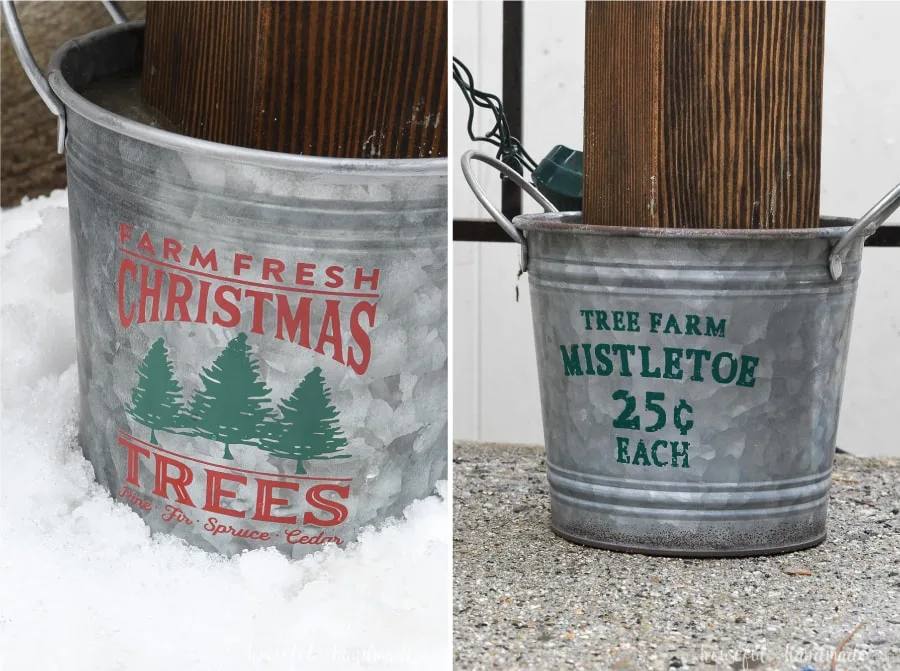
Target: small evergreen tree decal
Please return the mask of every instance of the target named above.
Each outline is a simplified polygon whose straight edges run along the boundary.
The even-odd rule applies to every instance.
[[[351,456],[334,454],[348,444],[340,429],[337,410],[331,403],[330,394],[325,384],[321,369],[317,367],[308,373],[291,395],[277,406],[281,413],[280,421],[270,423],[268,433],[260,442],[260,448],[277,456],[298,460],[295,474],[306,474],[303,461],[309,459],[327,459],[346,458]]]
[[[250,358],[250,347],[245,333],[241,333],[229,342],[210,368],[204,368],[200,376],[204,387],[197,390],[192,398],[190,412],[195,424],[194,434],[225,443],[224,459],[233,459],[230,449],[231,444],[254,444],[274,417],[268,396],[270,391],[260,377],[258,363]]]
[[[182,397],[182,388],[174,376],[173,365],[169,358],[163,337],[154,342],[137,369],[138,381],[131,393],[131,404],[125,407],[126,412],[138,422],[151,430],[150,442],[157,446],[156,431],[172,430],[180,427],[186,418],[184,414],[185,409]]]

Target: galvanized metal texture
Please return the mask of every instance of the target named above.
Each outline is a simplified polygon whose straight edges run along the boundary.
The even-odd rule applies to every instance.
[[[859,237],[849,248],[842,278],[832,281],[827,261],[833,241],[844,231],[839,228],[783,237],[738,235],[723,236],[591,234],[578,228],[577,215],[523,215],[514,222],[528,231],[529,276],[551,497],[552,527],[562,536],[581,543],[620,550],[687,556],[726,556],[787,551],[812,546],[825,538],[827,499],[862,241]],[[554,230],[549,218],[566,219],[571,228]]]
[[[347,544],[365,527],[397,515],[412,501],[430,494],[447,469],[447,181],[445,160],[354,160],[320,159],[229,147],[173,134],[120,117],[89,102],[76,93],[94,77],[113,77],[138,65],[141,25],[111,27],[66,44],[51,61],[49,81],[68,115],[67,157],[80,386],[80,443],[100,482],[131,507],[156,531],[171,533],[198,547],[226,554],[269,545],[296,558],[330,543]]]
[[[585,226],[579,213],[547,213],[515,217],[515,239],[526,249],[551,499],[551,525],[556,533],[575,542],[617,550],[681,556],[737,556],[789,551],[813,546],[825,539],[828,490],[863,240],[898,204],[893,191],[855,225],[791,230],[751,230],[665,229]],[[508,234],[507,227],[470,173],[472,190]],[[463,157],[464,171],[471,173],[470,160],[484,160],[470,152]],[[835,249],[843,267],[833,275]]]

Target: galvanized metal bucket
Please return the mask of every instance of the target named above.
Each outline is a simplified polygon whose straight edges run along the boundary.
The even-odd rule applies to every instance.
[[[559,213],[522,177],[495,159],[468,151],[462,159],[464,176],[480,201],[522,250],[522,270],[528,272],[540,386],[553,530],[567,540],[608,549],[678,556],[728,556],[774,553],[810,547],[825,539],[827,502],[851,323],[863,243],[900,203],[899,185],[853,226],[837,220],[815,230],[680,230],[583,226],[580,213]],[[524,189],[550,213],[518,216],[511,223],[492,205],[472,174],[472,159],[491,164]]]
[[[400,514],[411,501],[431,494],[447,467],[447,160],[357,160],[316,158],[245,149],[192,139],[142,124],[89,102],[80,92],[91,84],[140,69],[143,28],[140,22],[112,27],[66,43],[51,60],[48,86],[27,50],[10,3],[4,3],[5,18],[27,68],[58,116],[67,159],[80,387],[80,443],[99,480],[157,531],[172,533],[199,547],[225,554],[271,545],[296,558],[328,544],[347,544],[365,527]]]

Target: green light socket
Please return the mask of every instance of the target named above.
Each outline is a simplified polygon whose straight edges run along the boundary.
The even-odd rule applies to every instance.
[[[532,179],[537,189],[561,211],[582,211],[583,175],[583,153],[558,144],[553,148],[532,173]]]

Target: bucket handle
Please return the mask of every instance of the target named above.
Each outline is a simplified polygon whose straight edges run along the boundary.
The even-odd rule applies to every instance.
[[[559,211],[542,193],[520,174],[509,166],[497,159],[473,150],[464,153],[461,159],[461,168],[466,181],[478,200],[496,222],[512,240],[520,244],[520,274],[526,272],[528,263],[527,241],[524,236],[514,225],[489,199],[486,192],[478,182],[473,171],[472,161],[477,160],[495,168],[518,186],[548,212],[554,213]]]
[[[57,150],[59,154],[63,154],[65,150],[66,126],[66,117],[65,106],[52,90],[46,78],[35,60],[25,37],[12,0],[2,0],[2,12],[6,28],[17,56],[26,74],[37,92],[49,109],[58,118]],[[102,3],[116,24],[127,23],[127,18],[116,2],[104,0]]]
[[[543,207],[546,212],[558,212],[551,202],[519,173],[495,158],[470,150],[463,154],[461,161],[461,168],[466,181],[481,204],[513,241],[519,243],[521,249],[520,272],[528,271],[527,242],[523,235],[502,212],[491,203],[486,193],[475,177],[471,161],[477,160],[495,168],[510,179]],[[851,244],[859,236],[868,237],[874,233],[894,211],[900,208],[900,184],[897,184],[844,233],[833,248],[829,256],[829,271],[834,280],[839,280],[843,272],[843,260]]]
[[[867,237],[873,234],[882,223],[896,210],[900,207],[900,184],[898,184],[882,198],[851,227],[844,234],[833,248],[829,257],[829,269],[832,279],[837,280],[842,276],[843,268],[843,259],[852,242],[859,236]]]

